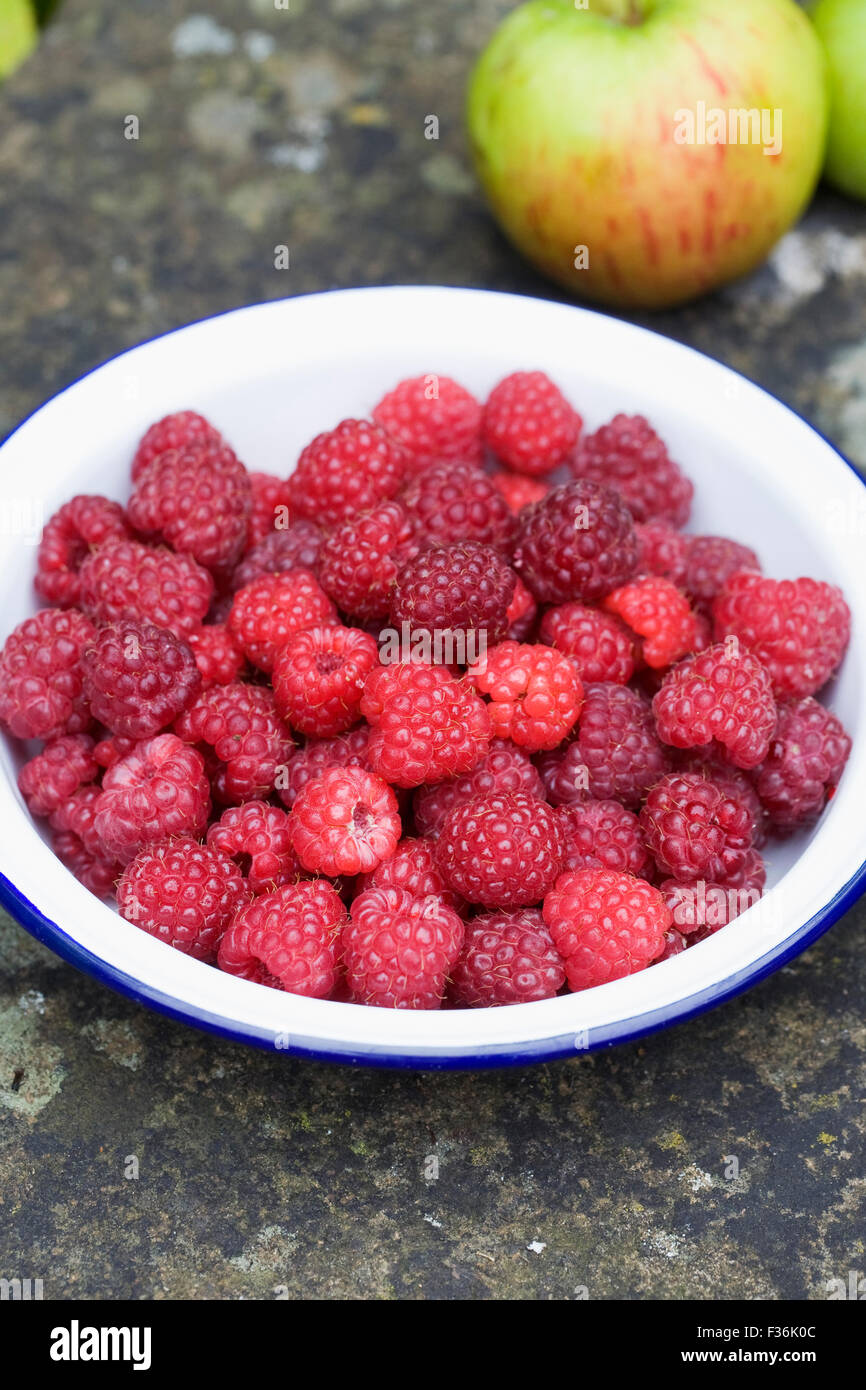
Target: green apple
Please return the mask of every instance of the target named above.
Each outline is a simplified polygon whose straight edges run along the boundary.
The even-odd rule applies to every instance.
[[[575,293],[621,307],[665,307],[684,301],[752,270],[799,216],[812,195],[823,162],[828,106],[824,57],[814,30],[794,0],[531,0],[508,16],[482,55],[470,80],[467,121],[476,165],[495,214],[511,241],[543,271]]]
[[[29,53],[35,45],[37,37],[37,28],[35,16],[29,0],[0,0],[0,80],[12,71]]]
[[[828,180],[844,192],[866,200],[866,0],[820,0],[810,14],[827,53],[830,78],[830,119],[825,174]]]

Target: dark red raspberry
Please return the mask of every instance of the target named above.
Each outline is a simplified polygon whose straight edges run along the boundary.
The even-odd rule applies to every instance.
[[[752,779],[747,773],[735,767],[722,756],[718,759],[695,757],[685,759],[679,767],[680,771],[698,774],[718,784],[727,794],[740,800],[749,809],[753,825],[753,845],[758,849],[765,843],[767,836],[767,817]]]
[[[604,601],[604,609],[617,615],[641,638],[641,654],[645,663],[653,669],[663,669],[695,649],[698,639],[698,630],[695,618],[687,599],[669,580],[656,576],[645,576],[613,591]]]
[[[95,744],[93,751],[94,757],[100,768],[108,768],[132,751],[138,740],[123,736],[111,735],[103,738]]]
[[[367,724],[363,724],[334,738],[322,739],[309,739],[306,744],[291,760],[285,777],[276,788],[284,805],[291,806],[299,793],[307,783],[332,767],[361,767],[369,770],[366,759],[367,748],[371,731]]]
[[[513,564],[538,599],[548,603],[597,600],[628,580],[635,572],[637,561],[637,541],[630,513],[617,494],[610,489],[583,479],[554,488],[543,500],[523,510],[518,518],[518,529]]]
[[[81,595],[79,575],[80,567],[89,552],[109,539],[127,537],[130,533],[123,507],[103,496],[79,495],[62,506],[45,525],[37,556],[36,592],[44,602],[61,607],[79,605]]]
[[[665,946],[662,954],[657,957],[654,963],[658,963],[676,956],[686,949],[689,943],[686,937],[679,931],[672,927],[664,935]]]
[[[757,771],[756,788],[761,801],[776,828],[786,830],[813,822],[823,810],[828,794],[839,780],[851,749],[851,740],[838,718],[810,696],[796,701],[786,701],[780,704],[777,724],[766,759]]]
[[[493,733],[533,752],[556,747],[570,733],[577,721],[583,701],[583,687],[573,663],[566,657],[547,646],[522,644],[509,641],[500,644],[488,652],[485,660],[470,675],[477,689],[490,697],[488,709]]]
[[[302,630],[337,621],[337,612],[311,572],[299,569],[280,574],[267,575],[253,581],[237,592],[229,616],[228,625],[250,661],[260,669],[270,672],[278,652],[293,634]]]
[[[394,496],[403,482],[406,460],[403,452],[379,425],[363,420],[347,419],[332,430],[319,435],[303,450],[289,482],[293,513],[327,527],[336,526],[348,518]]]
[[[435,896],[460,913],[466,908],[461,897],[448,890],[443,877],[436,864],[435,845],[432,840],[424,838],[402,838],[394,854],[369,873],[361,875],[358,881],[358,893],[373,888],[394,888],[407,891],[416,897]]]
[[[580,756],[587,770],[590,795],[596,800],[618,800],[631,809],[639,805],[648,788],[670,769],[669,758],[657,735],[650,706],[638,693],[628,688],[607,683],[587,684],[577,740]]]
[[[201,753],[183,743],[174,734],[166,733],[136,745],[135,749],[105,771],[101,793],[95,807],[94,827],[107,857],[127,864],[144,847],[173,836],[199,836],[206,827],[210,810],[210,790]]]
[[[194,839],[182,837],[164,841],[141,850],[123,872],[117,887],[117,898],[121,916],[146,932],[185,954],[209,963],[214,961],[223,933],[248,896],[245,883],[234,863],[219,851],[198,843]]]
[[[401,834],[401,825],[395,793],[381,778],[358,767],[333,767],[306,784],[296,797],[291,811],[290,828],[293,849],[303,867],[309,871],[329,875],[351,875],[370,872],[394,853]]]
[[[503,380],[492,390],[484,408],[482,429],[485,443],[499,459],[517,473],[536,477],[549,473],[572,457],[582,428],[582,420],[556,385],[541,371],[515,372]]]
[[[420,898],[401,888],[373,888],[361,893],[352,903],[350,919],[343,936],[346,977],[354,1001],[378,1007],[406,1009],[439,1009],[444,995],[447,980],[459,956],[464,934],[463,920],[451,907],[431,894]]]
[[[141,619],[185,637],[201,625],[209,609],[214,592],[214,583],[210,573],[188,556],[178,555],[163,547],[155,548],[130,540],[117,540],[104,543],[83,562],[80,572],[82,607],[98,623],[111,623],[127,618]]]
[[[472,770],[462,775],[428,787],[419,787],[415,794],[413,804],[416,827],[423,836],[436,836],[443,820],[458,803],[491,794],[520,792],[543,801],[544,789],[541,779],[528,754],[509,741],[494,739],[490,744],[488,752]]]
[[[502,495],[511,512],[515,515],[525,506],[540,500],[548,494],[549,483],[505,470],[497,470],[489,475],[490,480]]]
[[[672,917],[660,892],[643,879],[608,869],[591,868],[563,874],[545,899],[543,914],[554,942],[563,959],[570,990],[579,991],[625,977],[643,969],[663,953]]]
[[[288,530],[290,511],[290,490],[288,481],[271,474],[253,471],[248,474],[251,493],[251,504],[246,545],[249,549],[256,546],[279,529]]]
[[[245,656],[235,637],[226,624],[215,623],[202,627],[189,635],[188,641],[205,688],[215,684],[226,685],[236,680],[241,674],[246,664]]]
[[[486,474],[472,463],[436,463],[408,482],[401,495],[401,500],[409,516],[415,538],[420,546],[438,542],[446,544],[467,540],[503,547],[509,543],[514,529],[514,519],[502,495]]]
[[[390,600],[390,623],[400,631],[404,622],[410,630],[423,629],[430,633],[483,633],[487,643],[497,642],[505,636],[509,606],[514,594],[516,576],[494,547],[470,541],[443,544],[426,547],[399,570]]]
[[[373,727],[366,753],[370,768],[392,785],[410,788],[456,776],[475,767],[487,752],[492,729],[486,705],[465,682],[456,679],[442,667],[398,663],[376,668],[368,676],[361,705],[361,712]]]
[[[637,817],[618,802],[588,800],[558,807],[555,813],[561,833],[563,849],[562,870],[576,871],[587,868],[605,868],[644,877],[649,860]]]
[[[638,572],[652,574],[666,578],[679,587],[683,586],[686,574],[687,554],[691,538],[684,535],[666,522],[636,523],[635,530],[638,540]]]
[[[100,805],[101,789],[97,783],[91,782],[79,786],[50,813],[49,823],[53,829],[59,832],[72,832],[78,837],[87,852],[97,858],[111,858],[101,840],[96,825],[96,814]]]
[[[363,622],[383,619],[387,616],[392,588],[400,566],[417,551],[407,513],[399,502],[392,500],[381,503],[367,512],[351,518],[330,533],[321,547],[319,574],[322,587],[342,611]]]
[[[741,867],[729,875],[720,886],[727,888],[742,889],[756,894],[755,901],[761,895],[766,883],[766,867],[763,857],[753,846],[747,853]]]
[[[562,846],[558,823],[553,811],[544,803],[524,793],[495,793],[458,803],[442,822],[436,845],[437,864],[449,888],[470,902],[500,908],[530,906],[540,902],[561,870]]]
[[[401,382],[378,403],[373,412],[374,419],[408,452],[410,472],[419,473],[440,460],[480,463],[482,456],[481,427],[481,406],[472,394],[448,377],[430,374]]]
[[[539,607],[532,594],[519,576],[515,575],[515,586],[513,598],[507,612],[507,637],[512,641],[522,642],[530,635],[534,627]]]
[[[738,542],[723,537],[709,536],[686,537],[686,562],[682,585],[698,606],[708,610],[712,601],[733,574],[743,570],[760,572],[760,563],[754,551]]]
[[[83,690],[82,654],[95,635],[93,624],[78,610],[46,609],[20,623],[7,639],[0,655],[0,722],[15,736],[23,739],[38,738],[48,741],[67,733],[81,733],[89,727],[90,719]]]
[[[681,527],[688,520],[694,490],[692,485],[669,455],[666,446],[644,417],[619,414],[611,421],[583,438],[572,466],[575,476],[613,487],[619,492],[637,522],[666,521]]]
[[[94,742],[87,734],[61,736],[48,743],[42,751],[23,765],[18,775],[18,785],[32,815],[48,816],[77,791],[80,786],[94,781],[101,770],[93,754]]]
[[[132,464],[132,478],[135,483],[145,468],[156,458],[167,451],[202,445],[220,447],[223,442],[220,432],[202,416],[190,410],[168,415],[150,427],[140,442]]]
[[[307,735],[326,737],[344,732],[359,720],[362,693],[367,675],[378,663],[378,649],[374,638],[360,629],[333,625],[312,628],[293,634],[277,653],[273,670],[274,697],[278,712],[291,727]]]
[[[739,768],[754,768],[766,755],[776,722],[776,708],[768,672],[758,659],[738,644],[718,643],[681,662],[668,673],[653,700],[653,709],[659,734],[665,742],[679,748],[697,748],[716,743],[724,747],[731,762]]]
[[[78,880],[92,893],[104,900],[114,895],[116,883],[121,871],[120,866],[88,851],[73,831],[59,831],[52,834],[51,842],[54,853]]]
[[[224,809],[219,821],[210,826],[207,833],[207,844],[233,859],[241,871],[251,892],[255,894],[267,893],[290,882],[299,875],[299,867],[291,846],[288,813],[281,808],[257,800]]]
[[[325,998],[331,994],[337,982],[341,938],[347,919],[344,905],[334,888],[322,879],[285,886],[257,898],[240,909],[225,933],[219,946],[218,965],[223,971],[256,983],[311,998]]]
[[[833,585],[808,578],[777,580],[749,572],[738,572],[729,578],[713,603],[716,637],[721,638],[734,635],[759,658],[769,671],[775,691],[780,696],[808,696],[820,689],[836,671],[847,648],[850,636],[851,615],[841,591]]]
[[[134,527],[149,538],[161,540],[209,569],[225,571],[237,563],[246,545],[252,504],[249,476],[229,446],[196,445],[185,449],[161,453],[140,475],[129,502],[128,515]]]
[[[728,924],[761,899],[764,882],[738,887],[699,880],[691,883],[680,883],[673,879],[665,879],[659,885],[659,890],[663,895],[672,917],[673,927],[684,936],[689,946],[707,938],[720,928]]]
[[[719,786],[699,775],[670,773],[650,789],[639,817],[646,844],[662,873],[683,882],[728,880],[742,868],[752,844],[752,816],[741,801],[730,796]]]
[[[191,648],[182,638],[148,623],[128,619],[103,627],[83,653],[84,690],[93,715],[114,733],[139,739],[150,737],[168,726],[195,698],[201,688],[201,677]]]
[[[467,925],[463,948],[452,974],[452,996],[455,1002],[465,1007],[493,1007],[554,998],[565,983],[565,968],[540,911],[532,909],[522,909],[511,912],[494,912],[478,916]]]
[[[269,533],[249,550],[232,575],[231,588],[236,591],[265,575],[284,573],[296,569],[304,569],[316,574],[324,532],[311,521],[299,519],[284,529],[278,529]]]
[[[226,805],[265,798],[286,775],[294,746],[290,732],[277,713],[272,692],[262,687],[233,682],[223,686],[214,686],[202,693],[194,704],[180,716],[175,726],[177,734],[189,744],[206,745],[214,751],[209,764],[216,797]]]
[[[584,801],[589,798],[589,772],[583,760],[583,754],[577,741],[563,747],[543,752],[535,758],[536,768],[541,778],[547,800],[554,806],[567,805]]]
[[[583,682],[608,682],[625,685],[635,672],[635,638],[615,616],[577,603],[566,603],[548,609],[542,619],[539,631],[541,640],[552,645],[572,660]]]

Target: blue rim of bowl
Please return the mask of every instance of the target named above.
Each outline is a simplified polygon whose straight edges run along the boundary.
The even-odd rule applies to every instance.
[[[279,1050],[286,1056],[318,1061],[393,1069],[430,1070],[478,1070],[560,1060],[630,1042],[698,1016],[744,992],[798,956],[835,924],[866,891],[866,858],[855,873],[820,910],[777,947],[747,967],[675,1003],[592,1029],[576,1045],[574,1032],[516,1044],[490,1044],[481,1052],[395,1053],[383,1047],[342,1048],[337,1050],[294,1042]],[[45,916],[7,877],[0,872],[0,903],[33,937],[69,963],[118,992],[165,1015],[232,1041],[275,1052],[274,1035],[231,1025],[223,1016],[187,1005],[156,988],[146,986],[75,941],[62,927]],[[254,305],[238,306],[157,335],[105,360],[47,399],[0,439],[0,449],[42,410],[106,366],[131,352],[204,323],[283,301],[271,300]],[[808,419],[763,386],[697,349],[625,319],[630,329],[652,338],[661,338],[731,371],[801,421],[829,447],[866,490],[866,480],[835,444]],[[434,292],[444,288],[513,299],[556,304],[601,318],[615,317],[580,305],[460,286],[394,285],[327,291],[297,298],[330,297],[335,294],[414,290]]]

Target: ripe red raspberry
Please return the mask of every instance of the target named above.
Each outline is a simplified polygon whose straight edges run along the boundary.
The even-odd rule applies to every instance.
[[[434,895],[419,897],[399,888],[373,888],[361,893],[352,903],[350,919],[343,936],[346,979],[354,1001],[378,1007],[405,1009],[439,1009],[445,992],[446,983],[459,955],[464,935],[463,921],[453,909]]]
[[[358,883],[358,893],[371,888],[393,888],[403,890],[417,897],[435,896],[459,913],[466,909],[462,898],[448,890],[443,877],[436,864],[434,841],[424,838],[405,838],[400,841],[394,854],[371,872],[360,876]]]
[[[276,788],[284,805],[291,806],[299,793],[307,783],[332,767],[359,767],[369,770],[366,759],[367,748],[371,731],[367,724],[363,724],[334,738],[322,739],[309,739],[306,744],[291,760],[285,777]]]
[[[713,934],[759,901],[762,895],[763,883],[748,886],[738,887],[699,880],[691,883],[680,883],[673,879],[665,879],[658,885],[671,914],[674,928],[686,938],[686,945],[691,946]]]
[[[265,798],[286,775],[294,746],[290,732],[277,713],[272,692],[263,687],[233,682],[205,690],[193,705],[180,716],[175,725],[176,733],[189,744],[206,745],[214,751],[208,762],[216,797],[225,805]]]
[[[138,741],[137,739],[115,735],[111,735],[102,739],[95,744],[93,751],[94,758],[101,769],[108,768],[132,751]]]
[[[62,607],[79,605],[81,595],[79,575],[80,567],[90,550],[104,543],[107,539],[127,537],[130,533],[123,508],[117,503],[101,496],[79,495],[62,506],[45,525],[37,556],[36,593],[46,603]]]
[[[518,518],[518,529],[513,564],[538,599],[549,604],[577,600],[594,602],[634,575],[637,561],[637,541],[630,513],[617,494],[609,489],[585,480],[579,480],[555,488],[541,501],[523,510]]]
[[[141,474],[134,487],[128,508],[129,518],[135,528],[149,538],[162,540],[177,552],[188,555],[200,564],[212,570],[225,570],[237,563],[246,545],[252,503],[249,479],[246,470],[228,446],[199,445],[161,453]]]
[[[490,480],[502,495],[511,512],[515,515],[525,506],[541,500],[549,490],[549,485],[541,480],[505,470],[498,470],[489,475]]]
[[[514,594],[506,615],[507,625],[507,637],[512,641],[523,642],[533,630],[539,607],[532,594],[519,576],[515,575],[515,585]]]
[[[80,569],[82,607],[95,622],[108,623],[127,618],[141,619],[185,637],[201,625],[209,609],[214,592],[214,583],[210,573],[188,556],[176,554],[165,548],[154,548],[132,540],[107,541],[87,557]]]
[[[590,794],[596,800],[618,800],[632,810],[639,805],[648,788],[669,770],[669,756],[658,738],[650,706],[640,695],[629,688],[607,683],[598,683],[585,686],[585,697],[577,740],[580,756],[586,768]]]
[[[188,641],[205,688],[215,684],[226,685],[236,680],[241,674],[246,664],[244,653],[228,626],[219,622],[202,627],[189,635]]]
[[[312,628],[293,634],[277,653],[273,670],[274,698],[279,715],[293,728],[305,734],[326,737],[344,732],[359,720],[362,693],[367,675],[378,663],[378,648],[374,638],[360,629],[334,625]]]
[[[602,611],[576,603],[566,603],[548,609],[542,619],[539,632],[541,640],[553,646],[571,659],[578,671],[582,681],[626,684],[635,672],[635,645],[633,636],[618,618]]]
[[[117,898],[121,916],[141,929],[185,954],[209,963],[214,961],[223,934],[234,916],[247,900],[246,886],[236,865],[219,851],[185,837],[160,842],[142,849],[124,870],[117,887]]]
[[[247,548],[253,548],[278,529],[287,530],[290,511],[290,490],[288,481],[268,473],[253,471],[248,474],[251,496],[251,503],[246,544]]]
[[[93,754],[94,742],[87,734],[61,736],[48,743],[40,753],[23,764],[18,775],[18,786],[33,816],[48,816],[77,791],[79,787],[95,780],[101,770]]]
[[[783,696],[808,696],[820,689],[837,669],[847,648],[850,636],[850,611],[840,590],[834,586],[813,579],[777,580],[748,572],[739,572],[729,578],[713,604],[716,637],[721,639],[733,633],[756,655],[768,670],[776,693]]]
[[[284,529],[274,530],[254,544],[234,571],[231,578],[231,590],[235,592],[265,575],[284,573],[296,569],[304,569],[316,574],[324,532],[310,520],[298,519]]]
[[[660,956],[665,948],[665,937],[671,926],[671,914],[661,894],[646,881],[628,874],[606,869],[591,868],[563,874],[544,901],[543,914],[554,942],[564,961],[569,986],[572,991],[579,991],[625,977],[643,969]]]
[[[291,881],[298,876],[299,867],[291,846],[288,813],[282,809],[257,800],[225,809],[219,820],[210,826],[207,833],[207,844],[225,854],[237,864],[251,892],[255,894],[266,893]]]
[[[635,530],[638,540],[638,573],[647,573],[666,578],[679,587],[683,586],[686,574],[687,554],[691,538],[684,535],[666,522],[654,522],[636,523]]]
[[[267,575],[251,582],[236,594],[228,619],[228,625],[250,661],[260,669],[270,672],[278,652],[293,634],[302,630],[337,622],[337,611],[310,571],[298,569],[281,574]]]
[[[637,816],[616,801],[588,801],[559,806],[555,813],[559,825],[563,847],[562,870],[576,871],[587,868],[605,868],[644,877],[649,861]]]
[[[678,748],[698,748],[716,742],[724,747],[731,762],[739,768],[754,768],[766,755],[776,722],[777,713],[768,672],[757,658],[737,644],[719,643],[681,662],[668,673],[653,700],[653,709],[660,738]]]
[[[358,767],[333,767],[305,785],[294,801],[290,819],[290,830],[293,849],[303,867],[309,871],[334,876],[370,872],[394,853],[401,834],[401,824],[395,792],[379,777]]]
[[[380,401],[373,411],[373,418],[407,451],[409,472],[419,473],[440,460],[480,463],[482,456],[481,427],[481,406],[472,394],[447,376],[428,375],[402,381]]]
[[[532,909],[523,909],[511,912],[494,912],[478,916],[467,925],[463,948],[452,974],[452,997],[457,1004],[468,1007],[491,1007],[531,1002],[555,997],[565,982],[565,968],[540,911]]]
[[[103,900],[113,896],[117,880],[121,871],[120,866],[88,851],[74,831],[58,831],[53,834],[51,842],[55,854],[77,879],[92,893]]]
[[[48,741],[66,733],[81,733],[89,727],[90,719],[83,690],[82,653],[95,636],[93,624],[78,610],[46,609],[20,623],[7,639],[0,655],[0,722],[15,736],[23,739],[38,738]]]
[[[475,767],[487,751],[491,735],[490,718],[486,706],[466,683],[456,679],[442,667],[398,663],[376,668],[368,676],[361,705],[361,712],[373,727],[366,754],[371,769],[392,785],[410,788],[456,776]]]
[[[676,956],[686,949],[689,943],[686,937],[678,930],[671,928],[664,936],[665,946],[661,954],[656,959],[656,964]]]
[[[499,459],[515,472],[535,477],[547,474],[572,457],[582,428],[582,420],[556,385],[541,371],[512,373],[492,390],[484,408],[482,429],[485,443]]]
[[[503,547],[509,543],[514,529],[514,519],[502,495],[486,474],[472,463],[437,463],[408,481],[400,499],[409,516],[415,538],[420,546],[438,542],[446,544],[467,540]]]
[[[390,598],[390,623],[399,630],[404,622],[411,629],[425,629],[429,632],[484,633],[486,642],[500,641],[506,633],[508,609],[514,594],[516,576],[493,546],[468,541],[448,545],[429,546],[407,562],[399,572]]]
[[[556,747],[572,730],[578,719],[583,701],[583,687],[573,663],[552,648],[541,645],[529,645],[506,641],[490,650],[478,670],[470,673],[476,688],[490,697],[489,712],[493,733],[533,752]]]
[[[165,452],[202,445],[220,447],[223,443],[221,433],[202,416],[190,410],[168,415],[150,427],[140,442],[132,463],[132,479],[135,483],[149,463]]]
[[[642,639],[641,654],[646,664],[654,669],[663,669],[695,649],[698,633],[695,617],[687,599],[668,579],[647,575],[613,591],[604,601],[604,609],[617,615]]]
[[[563,747],[543,752],[535,757],[536,768],[541,778],[547,800],[554,806],[567,805],[584,801],[589,798],[589,772],[583,760],[583,754],[577,741]]]
[[[685,589],[699,607],[709,610],[712,601],[733,574],[743,570],[760,572],[760,563],[754,551],[736,541],[721,537],[708,535],[687,537],[685,573],[682,582]]]
[[[502,908],[530,906],[540,902],[561,870],[562,846],[558,823],[553,811],[544,803],[524,793],[495,793],[458,803],[442,822],[436,845],[437,864],[450,889],[473,903]]]
[[[702,878],[708,881],[727,881],[743,867],[752,841],[752,819],[749,811],[740,800],[729,796],[721,787],[698,775],[670,773],[650,788],[639,817],[646,844],[662,873],[685,883]]]
[[[572,466],[575,476],[608,485],[619,492],[637,522],[667,521],[676,526],[684,526],[689,516],[694,488],[669,455],[666,446],[644,417],[619,414],[612,421],[583,438]]]
[[[407,513],[399,502],[391,500],[379,504],[367,512],[351,518],[330,533],[321,546],[319,574],[322,587],[342,611],[362,622],[384,619],[388,612],[391,590],[400,566],[417,551]]]
[[[766,867],[763,857],[753,846],[747,853],[741,867],[729,875],[720,886],[745,890],[746,894],[753,893],[755,902],[761,895],[766,883]]]
[[[303,450],[289,482],[293,513],[327,527],[336,526],[348,518],[394,496],[402,484],[406,462],[404,453],[378,425],[365,420],[348,419],[343,421],[333,430],[320,434]]]
[[[785,830],[812,822],[821,814],[828,794],[839,780],[851,749],[851,740],[838,718],[811,697],[780,703],[777,724],[766,759],[757,772],[757,792],[775,827]]]
[[[544,788],[540,777],[526,752],[507,740],[494,739],[490,744],[488,752],[472,770],[462,775],[434,785],[419,787],[414,796],[413,807],[416,827],[423,836],[436,836],[446,816],[458,803],[496,793],[524,793],[539,800],[544,800]]]
[[[210,792],[202,756],[196,749],[186,746],[174,734],[166,733],[137,744],[134,750],[105,771],[101,793],[95,807],[94,827],[107,857],[127,864],[144,847],[173,836],[199,836],[206,827],[210,810]]]
[[[729,795],[740,800],[750,812],[753,826],[753,845],[758,849],[765,843],[767,836],[767,817],[752,779],[747,773],[735,767],[725,758],[721,749],[722,757],[718,759],[699,756],[685,759],[677,770],[700,775],[716,783]]]
[[[97,783],[89,782],[78,787],[49,814],[49,825],[58,832],[72,832],[77,836],[88,853],[99,858],[110,858],[99,836],[95,820],[100,803],[101,789]]]
[[[219,946],[218,965],[223,971],[256,983],[311,998],[324,998],[331,994],[337,982],[340,944],[347,917],[343,903],[334,888],[322,879],[284,886],[255,899],[241,908],[227,929]]]
[[[201,677],[191,648],[182,638],[148,623],[127,619],[102,628],[83,654],[84,691],[93,715],[115,733],[139,739],[151,737],[169,725],[195,698],[201,688]]]

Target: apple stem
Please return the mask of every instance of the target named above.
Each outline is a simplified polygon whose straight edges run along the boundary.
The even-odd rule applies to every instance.
[[[642,21],[643,17],[641,0],[601,0],[601,8],[609,12],[612,19],[617,22],[630,26],[638,26]]]

